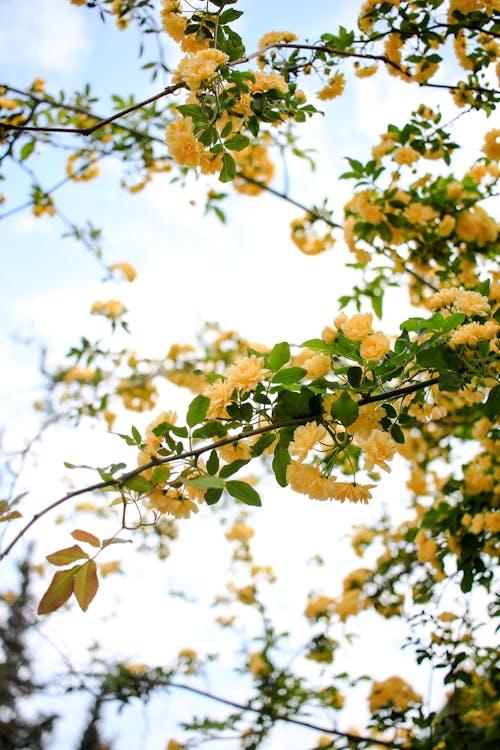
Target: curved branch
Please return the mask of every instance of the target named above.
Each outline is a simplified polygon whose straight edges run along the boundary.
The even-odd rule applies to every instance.
[[[34,514],[30,521],[23,527],[0,555],[0,561],[4,559],[30,528],[41,518],[70,499],[87,493],[112,487],[122,488],[130,478],[137,476],[149,469],[164,464],[198,457],[214,449],[238,442],[246,438],[278,430],[286,427],[305,424],[319,415],[309,415],[279,422],[272,422],[267,425],[246,431],[240,433],[176,455],[155,459],[116,478],[99,482],[70,492],[47,506],[39,512]],[[439,375],[427,380],[379,394],[362,397],[357,403],[361,406],[382,401],[401,398],[409,394],[439,383]]]

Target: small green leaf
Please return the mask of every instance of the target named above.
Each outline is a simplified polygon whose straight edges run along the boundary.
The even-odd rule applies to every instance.
[[[275,345],[269,354],[268,363],[270,369],[274,372],[278,370],[290,360],[290,345],[286,342],[282,342]]]
[[[390,430],[392,438],[398,443],[400,444],[404,444],[405,440],[404,435],[399,425],[397,424],[393,424]]]
[[[151,482],[145,478],[139,475],[135,475],[128,478],[123,482],[124,486],[128,488],[141,494],[147,492],[151,489]]]
[[[194,399],[189,406],[186,419],[188,425],[192,427],[203,422],[205,419],[210,403],[210,399],[200,393]]]
[[[56,572],[48,588],[40,601],[37,612],[39,615],[51,613],[61,607],[70,597],[73,592],[75,576],[79,566],[75,566],[70,569]]]
[[[249,139],[245,136],[241,134],[236,134],[225,140],[224,145],[227,148],[233,151],[241,151],[249,145]]]
[[[223,490],[219,488],[209,488],[205,493],[204,498],[207,505],[212,505],[217,503],[222,496]]]
[[[35,142],[34,141],[30,141],[26,143],[25,143],[21,149],[20,156],[20,160],[23,161],[27,159],[31,154],[34,150],[35,146]]]
[[[141,445],[140,444],[142,440],[140,432],[139,432],[135,426],[132,426],[131,431],[132,436],[134,440],[137,445]]]
[[[223,478],[227,478],[237,472],[239,469],[248,464],[250,459],[238,459],[223,467],[218,475]]]
[[[230,495],[248,505],[255,506],[261,506],[261,500],[259,494],[255,489],[245,482],[237,480],[227,480],[225,488]]]
[[[485,411],[486,415],[490,421],[494,421],[500,413],[500,385],[496,385],[490,392],[487,399],[485,406]]]
[[[59,550],[47,556],[47,560],[51,563],[58,566],[62,566],[81,559],[88,559],[89,555],[81,549],[79,545],[73,545],[73,546]]]
[[[219,178],[220,182],[231,182],[236,175],[236,164],[234,159],[229,153],[225,152],[222,158],[223,163],[223,167],[220,173]]]
[[[94,560],[89,560],[86,564],[82,565],[76,573],[74,580],[74,593],[80,607],[85,612],[97,592],[99,584],[96,564]]]
[[[291,461],[291,457],[287,449],[280,443],[275,451],[272,463],[272,468],[278,483],[281,487],[286,487],[288,483],[286,476],[287,468]]]
[[[339,399],[332,404],[331,411],[332,417],[346,427],[354,423],[358,417],[359,413],[359,409],[358,405],[349,395],[346,391],[343,391]]]
[[[360,385],[362,377],[362,372],[363,372],[361,368],[356,366],[352,366],[347,371],[347,376],[349,383],[353,388],[357,388]]]
[[[218,472],[219,466],[219,460],[217,452],[214,450],[212,450],[209,458],[206,465],[207,470],[210,475],[214,475]]]

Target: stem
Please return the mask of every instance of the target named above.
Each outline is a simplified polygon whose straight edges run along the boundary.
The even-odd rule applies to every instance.
[[[112,487],[122,488],[127,480],[149,469],[154,468],[162,464],[185,460],[198,457],[205,453],[223,446],[234,443],[246,438],[292,426],[305,424],[317,418],[316,414],[273,423],[240,433],[176,455],[153,460],[116,478],[96,483],[70,492],[47,506],[39,512],[34,514],[30,521],[23,527],[0,555],[0,561],[4,559],[30,528],[41,518],[70,499],[87,493]],[[417,391],[431,386],[439,382],[439,376],[430,379],[399,388],[385,393],[362,397],[357,403],[361,406],[381,401],[400,398]]]

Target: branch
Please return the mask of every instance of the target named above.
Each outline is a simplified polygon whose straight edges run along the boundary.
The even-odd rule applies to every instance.
[[[292,426],[305,424],[314,419],[319,415],[309,415],[279,422],[272,422],[267,425],[240,433],[176,455],[155,459],[114,479],[99,482],[70,492],[52,503],[34,515],[28,523],[23,527],[0,555],[0,561],[4,559],[30,528],[41,518],[70,499],[87,493],[112,487],[121,488],[126,484],[127,480],[159,465],[198,457],[219,447],[235,443],[246,438]],[[417,391],[431,386],[439,382],[439,375],[427,380],[379,394],[362,397],[357,403],[361,406],[381,401],[400,398]]]
[[[26,131],[49,132],[62,132],[75,133],[87,136],[108,124],[167,95],[173,94],[178,90],[185,87],[185,83],[179,83],[167,87],[159,93],[149,98],[118,112],[113,115],[99,121],[95,124],[86,128],[48,127],[13,125],[4,122],[0,122],[0,128],[11,129]],[[58,105],[63,107],[66,105]]]
[[[182,683],[173,682],[168,679],[155,679],[151,681],[154,685],[174,688],[187,691],[239,710],[244,712],[248,711],[259,715],[268,717],[275,721],[281,721],[311,729],[320,732],[330,734],[347,739],[351,742],[360,743],[368,743],[390,748],[403,748],[405,745],[385,740],[377,740],[372,737],[365,737],[337,730],[330,727],[326,727],[306,721],[288,716],[282,716],[269,711],[254,707],[249,703],[245,705],[230,700],[201,689]]]

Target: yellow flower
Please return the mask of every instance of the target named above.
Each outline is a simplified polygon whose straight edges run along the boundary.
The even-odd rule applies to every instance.
[[[284,94],[288,93],[288,85],[282,75],[276,72],[264,73],[260,71],[252,71],[255,77],[255,81],[248,80],[247,84],[251,93],[259,93],[271,90],[277,90]]]
[[[324,595],[316,595],[315,597],[309,600],[305,610],[305,616],[310,619],[314,620],[320,617],[326,617],[330,615],[334,604],[334,600]]]
[[[385,471],[390,472],[391,470],[387,462],[392,459],[396,451],[397,446],[395,442],[388,433],[378,430],[374,430],[366,441],[358,438],[358,442],[364,454],[364,470],[371,471],[376,464]]]
[[[239,172],[232,183],[236,191],[248,195],[259,195],[263,190],[263,188],[248,181],[246,178],[250,178],[266,185],[270,182],[274,174],[274,165],[269,157],[268,152],[265,146],[261,144],[251,144],[238,152],[233,152],[233,158],[235,159]]]
[[[494,129],[485,134],[485,143],[482,149],[483,151],[489,159],[496,160],[500,159],[500,129]]]
[[[483,316],[490,314],[490,306],[486,297],[477,292],[471,291],[459,290],[453,303],[453,307],[456,311],[465,313],[467,315],[472,316],[476,315]]]
[[[207,419],[228,418],[228,414],[226,408],[231,401],[234,386],[222,379],[218,379],[206,387],[203,392],[203,395],[210,399],[210,403],[207,414]]]
[[[386,415],[385,410],[378,404],[367,404],[360,407],[358,417],[355,422],[348,426],[347,431],[356,435],[363,439],[367,439],[374,429],[380,429],[380,422]]]
[[[289,450],[290,454],[295,456],[299,462],[304,461],[309,451],[319,442],[324,438],[327,433],[325,429],[322,425],[318,425],[315,420],[303,425],[299,426],[295,429],[293,439],[289,446]]]
[[[465,324],[457,328],[450,337],[450,346],[454,347],[462,345],[476,346],[479,340],[490,340],[494,338],[500,329],[500,325],[492,320],[490,320],[483,324],[476,322]]]
[[[360,347],[360,356],[367,361],[378,361],[384,357],[389,352],[390,344],[388,337],[380,332],[368,335],[365,339],[364,337]]]
[[[250,357],[246,356],[238,358],[227,370],[225,374],[226,382],[234,389],[239,389],[245,391],[249,391],[255,389],[260,382],[268,377],[270,371],[263,368],[263,358],[252,355]]]
[[[254,679],[264,676],[268,675],[271,670],[271,666],[269,664],[260,652],[254,652],[249,655],[249,667]]]
[[[282,42],[291,42],[297,40],[297,36],[290,32],[286,31],[280,32],[276,32],[272,31],[267,33],[262,36],[258,43],[257,48],[260,50],[265,47],[269,45],[273,45]]]
[[[420,158],[419,152],[414,149],[410,146],[402,146],[397,148],[393,156],[395,162],[401,165],[406,165],[410,166]]]
[[[193,120],[189,117],[180,117],[167,125],[165,139],[168,151],[174,161],[183,166],[192,167],[196,167],[200,165],[201,157],[203,150],[203,146],[195,137]]]
[[[343,334],[351,341],[360,341],[367,337],[372,332],[372,321],[373,317],[371,313],[357,313],[342,323],[341,328]]]
[[[125,307],[121,301],[112,299],[105,302],[97,301],[92,304],[91,310],[91,314],[95,314],[102,315],[111,319],[115,319],[121,316],[125,312]]]
[[[114,271],[116,270],[122,272],[126,279],[130,282],[134,281],[137,275],[135,268],[129,263],[125,262],[121,262],[110,265],[108,268],[109,271]]]
[[[455,227],[455,222],[456,224],[455,218],[450,215],[446,215],[440,222],[438,228],[438,232],[441,237],[448,237],[452,232]]]
[[[99,175],[99,167],[97,163],[97,154],[94,152],[91,153],[77,152],[67,157],[66,174],[74,181],[88,181]],[[78,160],[81,160],[82,164],[80,165],[77,164]]]
[[[293,490],[302,494],[305,494],[312,499],[323,501],[332,498],[332,486],[334,477],[329,478],[323,475],[316,466],[292,461],[287,468],[286,477],[288,482]]]
[[[209,81],[216,75],[218,67],[228,60],[228,55],[220,50],[213,48],[207,48],[194,53],[189,53],[185,55],[173,73],[172,80],[173,84],[180,83],[185,83],[191,91],[199,89],[203,81]]]
[[[360,67],[359,63],[355,63],[355,75],[360,78],[364,78],[373,76],[377,71],[377,63],[369,66]]]
[[[458,216],[456,224],[456,232],[459,237],[466,242],[470,243],[474,242],[481,247],[487,243],[496,241],[498,234],[498,223],[493,219],[480,207],[476,205],[472,209],[461,211]]]
[[[331,485],[332,498],[341,502],[343,502],[347,499],[351,502],[356,502],[360,501],[366,504],[372,497],[370,490],[376,486],[375,484],[361,485],[356,483],[344,482],[332,482]]]
[[[438,309],[452,304],[456,299],[458,294],[458,290],[454,288],[446,288],[435,293],[429,298],[428,303],[430,309]]]
[[[306,376],[310,378],[320,378],[326,375],[331,370],[331,359],[329,355],[321,354],[316,354],[304,360],[303,366],[306,371]]]
[[[399,711],[405,711],[409,708],[410,704],[421,703],[423,698],[413,690],[411,686],[400,677],[394,676],[382,682],[373,682],[369,698],[369,706],[372,713],[384,707],[392,705]]]
[[[317,93],[317,98],[323,101],[331,100],[339,96],[343,93],[345,86],[345,78],[343,74],[338,71],[328,81],[327,85]]]

